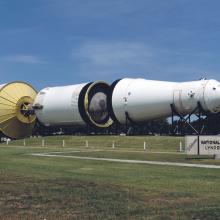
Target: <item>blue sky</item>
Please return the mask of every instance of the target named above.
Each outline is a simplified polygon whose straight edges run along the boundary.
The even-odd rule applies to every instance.
[[[220,80],[220,1],[216,0],[129,0],[7,0],[0,0],[0,83],[21,80],[29,82],[39,90],[47,86],[65,85],[98,80],[104,80],[111,82],[118,78],[129,77],[141,77],[151,79],[177,81],[195,80],[203,76]]]

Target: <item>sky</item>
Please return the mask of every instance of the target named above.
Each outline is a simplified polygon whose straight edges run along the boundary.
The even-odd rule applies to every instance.
[[[38,90],[48,86],[57,86],[74,84],[100,80],[104,80],[110,83],[117,79],[126,77],[173,81],[182,81],[197,80],[203,77],[220,80],[220,0],[214,0],[104,0],[0,0],[0,84],[18,80],[30,83]]]

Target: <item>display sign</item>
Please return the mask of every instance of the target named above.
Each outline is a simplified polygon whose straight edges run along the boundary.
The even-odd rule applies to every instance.
[[[185,139],[185,145],[186,153],[190,155],[220,155],[220,136],[186,136]]]

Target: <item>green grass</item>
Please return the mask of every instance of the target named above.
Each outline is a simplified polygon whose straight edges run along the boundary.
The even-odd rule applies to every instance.
[[[82,147],[86,146],[86,141],[88,141],[90,147],[101,148],[101,149],[106,148],[111,148],[114,141],[116,147],[118,147],[121,149],[139,150],[143,150],[144,141],[146,141],[147,147],[152,150],[157,151],[177,151],[179,148],[179,143],[181,140],[184,144],[184,138],[180,137],[165,137],[161,138],[160,136],[107,136],[58,136],[55,137],[51,136],[47,137],[34,138],[26,139],[25,142],[26,146],[42,146],[42,140],[46,141],[45,142],[45,146],[54,146],[61,147],[63,144],[63,140],[65,140],[65,147]],[[24,146],[24,140],[18,140],[16,141],[9,142],[9,146]]]
[[[79,160],[68,158],[47,158],[30,156],[29,153],[61,151],[65,156],[69,150],[80,149],[84,151],[92,149],[99,149],[103,151],[74,153],[73,155],[149,160],[172,161],[186,161],[184,154],[162,154],[153,152],[176,152],[181,138],[163,137],[117,137],[113,136],[89,137],[46,137],[47,147],[38,147],[41,140],[35,139],[25,140],[27,144],[35,147],[17,147],[23,141],[16,141],[7,146],[0,145],[0,219],[173,219],[211,219],[220,219],[220,171],[216,169],[193,168],[134,164],[125,164],[110,162]],[[146,139],[152,153],[143,152],[143,143]],[[63,139],[68,143],[66,148],[60,147]],[[212,163],[214,160],[200,160],[201,163]],[[116,148],[110,152],[113,140],[116,144]],[[85,148],[85,140],[89,140],[89,149]],[[141,152],[127,152],[127,150],[137,151]],[[186,162],[194,162],[191,160]]]

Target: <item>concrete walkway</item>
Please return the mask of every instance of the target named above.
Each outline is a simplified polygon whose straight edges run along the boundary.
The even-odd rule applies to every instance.
[[[183,167],[200,168],[219,169],[220,169],[220,166],[218,165],[213,165],[195,164],[185,163],[167,162],[153,161],[135,160],[118,159],[106,158],[87,157],[77,156],[60,155],[56,155],[45,153],[32,153],[31,156],[47,157],[66,158],[76,159],[83,160],[89,160],[102,161],[113,162],[126,163],[139,164],[158,165],[163,165],[174,166]]]

